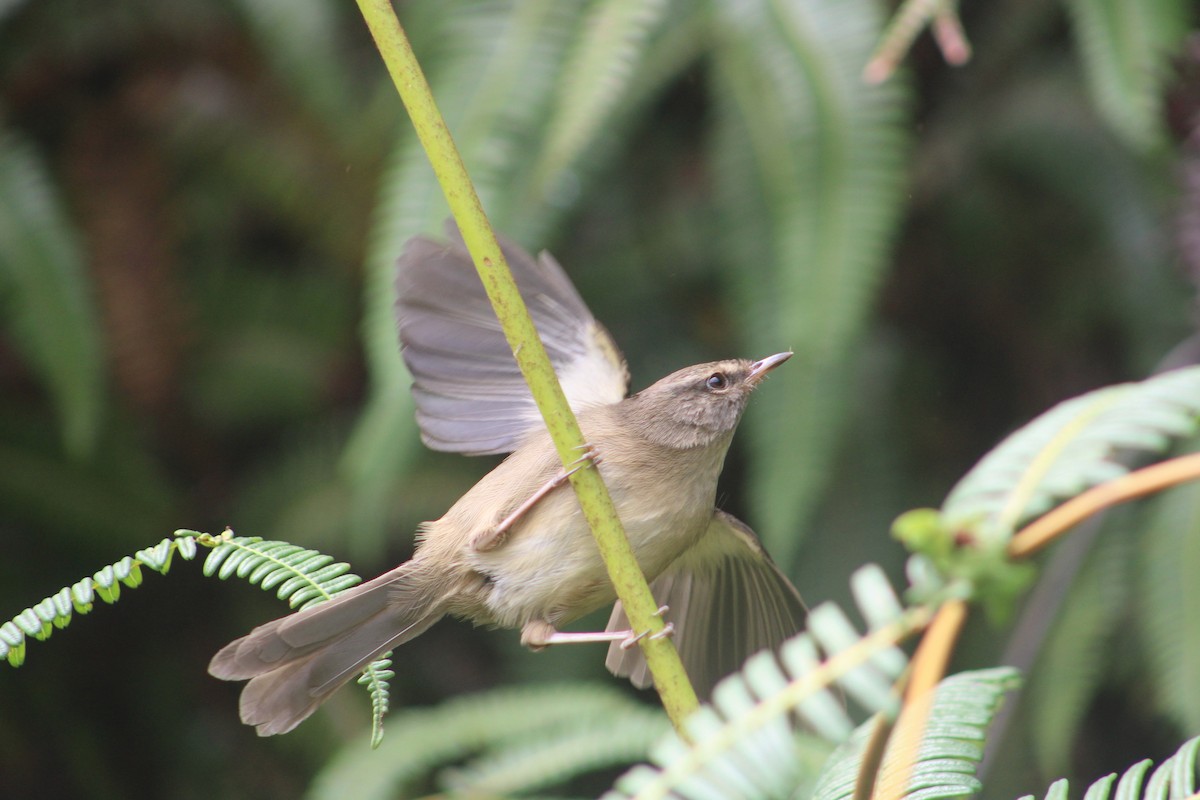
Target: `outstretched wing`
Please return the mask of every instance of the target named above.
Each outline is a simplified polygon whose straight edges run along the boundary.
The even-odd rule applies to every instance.
[[[665,617],[675,625],[673,639],[692,684],[702,699],[711,696],[712,689],[721,678],[739,669],[747,658],[762,649],[776,649],[789,637],[801,631],[807,611],[796,589],[772,562],[749,527],[724,511],[716,511],[704,536],[677,559],[649,586],[657,602],[670,606]],[[605,665],[615,676],[628,678],[641,689],[650,686],[653,682],[640,647],[622,649],[619,643],[611,645]],[[629,624],[619,600],[610,618],[608,630],[629,629]]]
[[[515,361],[457,228],[447,223],[448,243],[440,243],[421,235],[410,240],[398,262],[396,307],[402,354],[412,376],[418,423],[425,443],[432,449],[473,454],[510,453],[540,419],[531,395]],[[577,412],[584,407],[619,402],[627,392],[628,374],[624,359],[607,331],[596,321],[557,262],[546,252],[535,260],[519,246],[500,238],[500,244],[572,408]]]

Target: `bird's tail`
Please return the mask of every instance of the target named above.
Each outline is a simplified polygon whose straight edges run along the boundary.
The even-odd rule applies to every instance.
[[[415,563],[410,561],[371,581],[342,593],[332,600],[263,625],[221,649],[210,662],[209,673],[223,680],[249,680],[240,699],[240,716],[244,723],[256,726],[259,736],[287,733],[307,717],[333,693],[383,653],[423,633],[445,614],[442,604],[426,590]]]

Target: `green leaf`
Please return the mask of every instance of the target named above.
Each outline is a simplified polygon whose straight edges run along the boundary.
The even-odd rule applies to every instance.
[[[624,766],[645,757],[654,741],[662,737],[670,727],[662,711],[646,707],[628,709],[609,720],[600,721],[584,716],[565,721],[551,733],[545,729],[530,737],[515,737],[509,742],[497,742],[496,747],[465,766],[452,769],[444,773],[442,783],[454,796],[480,796],[511,797],[553,787],[572,777],[612,766]]]
[[[102,601],[109,604],[115,603],[120,598],[120,584],[116,577],[114,565],[110,565],[103,568],[94,575],[93,579],[96,592]]]
[[[845,376],[885,267],[902,206],[908,145],[906,92],[903,79],[872,87],[861,80],[861,71],[882,29],[879,6],[868,0],[824,0],[791,4],[757,0],[717,3],[715,63],[718,106],[715,158],[721,214],[727,228],[725,257],[740,302],[737,316],[748,324],[748,352],[756,358],[788,347],[797,354],[749,412],[745,427],[754,456],[747,481],[768,549],[785,565],[794,561],[802,530],[824,485],[851,388]]]
[[[1120,624],[1129,607],[1130,564],[1134,551],[1125,526],[1117,526],[1099,540],[1083,568],[1070,587],[1070,592],[1039,655],[1027,689],[1024,707],[1029,715],[1031,750],[1044,774],[1060,774],[1069,767],[1074,732],[1078,730],[1098,687],[1111,666],[1111,654],[1122,636]]]
[[[843,702],[829,690],[832,682],[868,711],[894,715],[898,704],[892,686],[908,666],[907,658],[889,639],[901,633],[905,612],[881,569],[872,565],[859,569],[852,581],[853,593],[871,632],[860,636],[843,610],[829,601],[810,611],[807,632],[790,639],[777,654],[765,651],[749,658],[741,671],[718,683],[711,702],[685,721],[687,743],[674,731],[663,738],[650,753],[654,767],[640,765],[624,775],[605,798],[701,796],[789,797],[803,794],[800,789],[816,781],[820,763],[811,759],[817,738],[798,735],[793,722],[795,715],[826,738],[822,751],[829,756],[831,743],[840,745],[856,736]],[[992,707],[996,687],[1012,682],[1012,669],[981,678],[994,687],[982,704]],[[943,738],[963,739],[965,733],[949,732],[956,717],[933,716]],[[834,673],[831,661],[853,649],[857,653]],[[899,623],[902,627],[866,642],[867,636]],[[942,760],[954,749],[947,743],[935,751]],[[965,702],[979,715],[976,696]],[[817,668],[827,669],[828,675],[814,676]],[[857,755],[857,750],[841,748],[838,752]],[[979,747],[969,753],[977,759]]]
[[[99,570],[90,578],[85,578],[59,591],[20,613],[11,620],[0,625],[0,658],[5,658],[12,667],[20,667],[24,661],[26,635],[41,641],[47,639],[57,629],[64,629],[69,625],[74,614],[86,615],[92,608],[95,595],[110,604],[119,601],[122,582],[131,590],[141,585],[141,554],[152,553],[156,563],[167,564],[170,560],[170,549],[175,548],[182,550],[189,544],[194,549],[195,539],[190,533],[177,531],[175,538],[165,539],[153,548],[143,549],[137,556],[124,558]],[[166,568],[150,567],[164,573]]]
[[[0,625],[0,657],[5,658],[12,667],[19,667],[24,663],[25,649],[25,636],[18,626],[12,620]]]
[[[1059,404],[1013,434],[991,451],[951,490],[942,508],[943,528],[950,532],[968,531],[983,544],[1005,544],[1019,524],[1050,509],[1056,501],[1125,474],[1129,468],[1113,455],[1119,450],[1163,452],[1174,439],[1194,432],[1200,408],[1200,366],[1168,372],[1140,383],[1129,383],[1102,388]]]
[[[702,709],[695,724],[688,724],[693,743],[688,747],[671,735],[655,750],[653,758],[664,768],[660,771],[641,766],[625,774],[604,798],[721,797],[779,797],[810,796],[817,800],[845,800],[853,795],[864,747],[877,723],[873,718],[857,728],[842,745],[829,754],[818,775],[799,749],[803,740],[790,732],[786,709],[779,709],[771,719],[780,723],[772,735],[764,725],[751,734],[744,731],[730,738],[728,725],[763,714],[766,706],[774,706],[773,694],[739,694],[735,712],[728,689],[722,712],[726,723],[709,708]],[[1004,695],[1018,684],[1017,672],[1009,667],[961,673],[944,679],[937,688],[908,793],[909,798],[936,798],[975,794],[981,787],[974,773],[982,757],[985,732],[994,719]],[[710,749],[711,743],[723,738],[728,747],[718,752]],[[815,788],[811,793],[797,791],[815,778]],[[738,687],[737,681],[722,686]],[[703,759],[695,754],[702,749]]]
[[[1095,781],[1084,795],[1085,800],[1140,800],[1166,800],[1170,798],[1188,797],[1196,792],[1195,776],[1197,756],[1200,751],[1200,736],[1188,741],[1154,771],[1150,781],[1144,782],[1146,774],[1152,766],[1152,762],[1148,760],[1141,761],[1128,768],[1120,777],[1119,782],[1115,773]],[[1046,800],[1065,800],[1068,796],[1068,782],[1064,779],[1052,784],[1046,795]],[[1115,797],[1112,790],[1115,782],[1116,788]]]
[[[329,761],[315,779],[307,795],[310,800],[345,797],[346,786],[353,786],[356,800],[379,800],[401,796],[406,788],[441,765],[459,764],[459,777],[475,774],[497,775],[500,765],[490,757],[497,749],[506,750],[519,741],[532,750],[515,752],[513,757],[525,762],[523,780],[531,780],[531,763],[535,760],[546,774],[559,774],[573,756],[554,751],[551,744],[565,732],[591,728],[602,740],[607,730],[610,742],[625,734],[622,722],[632,716],[647,722],[646,708],[611,685],[553,684],[499,689],[452,699],[435,708],[407,710],[392,715],[389,736],[374,753],[359,739],[350,742]],[[478,765],[484,773],[473,773]]]
[[[1110,126],[1130,145],[1141,151],[1165,144],[1166,130],[1165,96],[1167,82],[1171,76],[1171,60],[1181,49],[1190,30],[1187,0],[1066,0],[1072,16],[1088,87],[1095,104]]]
[[[63,442],[69,454],[78,457],[89,455],[95,448],[101,413],[103,393],[103,365],[100,327],[91,296],[91,286],[74,228],[37,152],[15,133],[0,131],[0,297],[7,312],[0,317],[8,320],[17,345],[44,380],[61,419]]]
[[[1182,730],[1200,730],[1200,684],[1194,679],[1200,672],[1200,630],[1195,622],[1200,611],[1200,588],[1194,578],[1200,565],[1200,483],[1190,482],[1154,497],[1147,505],[1137,555],[1137,583],[1140,629],[1145,638],[1145,651],[1155,690],[1149,693],[1161,713],[1175,720]]]
[[[377,749],[383,741],[383,717],[387,714],[390,704],[390,690],[388,681],[396,674],[390,667],[392,663],[390,651],[365,667],[362,674],[356,682],[367,687],[372,701],[372,726],[370,744],[372,749]]]
[[[83,579],[71,587],[71,593],[74,610],[80,614],[86,614],[93,608],[94,588],[93,583],[91,579]]]
[[[909,798],[939,798],[975,794],[982,786],[974,774],[983,755],[983,744],[987,729],[995,718],[1005,695],[1019,684],[1019,676],[1015,669],[1003,667],[961,673],[945,678],[938,686],[907,793],[903,796]],[[813,800],[844,800],[852,795],[855,785],[854,779],[861,766],[861,752],[876,723],[871,719],[858,729],[847,746],[840,749],[827,763]]]
[[[328,600],[345,586],[345,578],[350,577],[355,585],[360,580],[357,576],[349,575],[350,565],[343,562],[332,563],[333,557],[286,542],[265,541],[258,537],[223,536],[207,557],[203,569],[204,574],[225,580],[235,575],[266,590],[274,590],[277,597],[302,610],[314,604]]]
[[[562,180],[572,178],[571,170],[601,135],[611,135],[612,118],[629,97],[631,86],[638,78],[636,69],[647,54],[647,44],[664,24],[669,3],[664,0],[606,0],[592,4],[579,28],[579,38],[567,53],[557,88],[557,97],[543,135],[544,144],[537,148],[539,160],[533,171],[534,195],[542,202],[563,195]]]

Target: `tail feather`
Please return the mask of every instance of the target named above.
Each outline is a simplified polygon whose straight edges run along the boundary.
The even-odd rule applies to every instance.
[[[407,564],[316,607],[267,623],[221,649],[210,662],[209,673],[223,680],[250,680],[241,695],[240,712],[243,722],[254,725],[262,736],[288,732],[311,714],[322,702],[381,654],[421,634],[445,614],[439,604],[421,600],[415,596],[412,566]]]
[[[404,584],[410,570],[406,564],[369,582],[346,591],[331,600],[301,612],[285,616],[257,627],[251,633],[232,642],[220,650],[210,662],[209,671],[213,676],[225,680],[244,680],[253,678],[328,645],[331,641],[387,610],[392,584]]]

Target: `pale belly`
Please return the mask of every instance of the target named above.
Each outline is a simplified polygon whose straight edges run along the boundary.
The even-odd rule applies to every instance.
[[[520,627],[532,620],[546,620],[557,627],[614,602],[615,594],[602,559],[570,487],[564,487],[542,501],[497,549],[468,556],[473,568],[487,578],[490,588],[485,603],[495,624],[504,627]],[[641,497],[642,491],[624,491],[618,486],[611,490],[631,545],[643,573],[651,581],[705,532],[712,514],[712,489],[697,486],[693,496]]]
[[[545,622],[557,628],[613,602],[615,594],[600,554],[570,485],[559,486],[535,504],[494,548],[476,551],[467,543],[479,526],[495,524],[496,518],[469,515],[473,509],[494,507],[497,497],[507,497],[514,475],[532,470],[550,477],[559,466],[551,450],[538,451],[533,441],[478,483],[443,519],[448,524],[465,528],[453,537],[430,537],[429,546],[453,542],[454,552],[445,555],[480,579],[451,611],[483,624],[519,629],[531,622]],[[681,450],[643,440],[614,439],[589,426],[599,420],[581,416],[585,435],[602,456],[597,466],[607,486],[637,560],[648,580],[653,580],[705,533],[712,518],[718,477],[731,434],[700,448]]]

